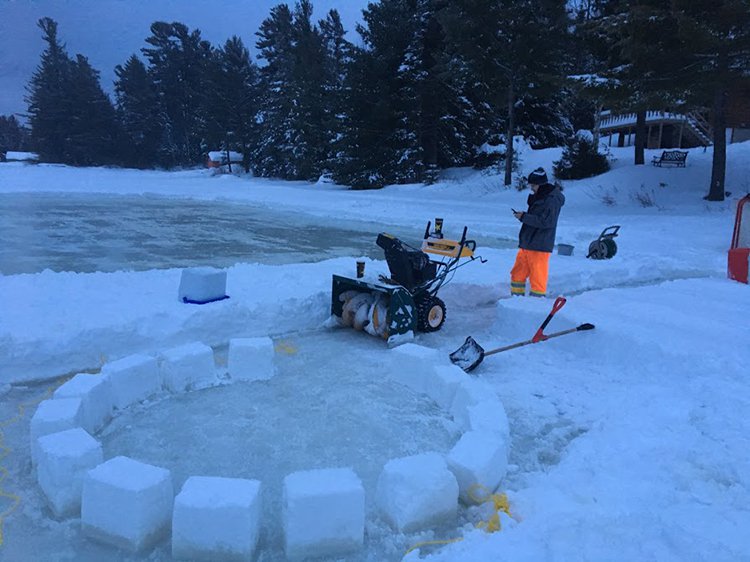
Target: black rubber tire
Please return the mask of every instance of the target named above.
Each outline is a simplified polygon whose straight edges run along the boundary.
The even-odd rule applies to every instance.
[[[612,238],[604,238],[603,242],[607,249],[606,259],[610,259],[616,255],[617,251],[617,246],[615,242]]]
[[[418,330],[428,333],[440,330],[445,322],[446,316],[446,307],[444,302],[439,298],[435,296],[430,296],[419,303],[417,308],[418,318]]]

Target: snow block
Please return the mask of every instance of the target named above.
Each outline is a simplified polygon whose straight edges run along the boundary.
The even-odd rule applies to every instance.
[[[228,354],[228,366],[230,377],[234,380],[242,380],[249,381],[270,379],[274,374],[275,370],[274,359],[274,345],[271,337],[259,337],[257,338],[236,338],[230,340]]]
[[[55,516],[60,517],[75,516],[80,513],[83,480],[85,473],[103,462],[103,454],[101,444],[87,433],[84,429],[79,427],[46,435],[39,438],[39,453],[37,467],[37,480]]]
[[[365,496],[363,484],[351,468],[338,468],[295,472],[286,476],[283,488],[282,517],[285,537],[285,551],[288,559],[329,556],[339,556],[361,548],[364,536],[365,508],[364,502]]]
[[[391,356],[395,361],[397,367],[394,371],[394,379],[418,393],[427,394],[434,385],[435,371],[435,364],[440,362],[440,356],[437,350],[411,343],[407,343],[391,350]]]
[[[376,503],[384,517],[395,530],[406,533],[426,529],[433,526],[454,522],[456,517],[459,492],[459,486],[453,473],[449,470],[443,457],[436,453],[425,453],[408,457],[393,459],[386,464],[378,479],[376,493]]]
[[[42,436],[80,426],[81,406],[82,402],[80,398],[66,398],[64,399],[55,399],[42,401],[39,405],[30,422],[30,443],[32,464],[36,463],[39,452],[38,439]]]
[[[496,432],[508,440],[510,435],[509,424],[506,412],[502,403],[499,399],[493,396],[487,398],[467,407],[469,429]]]
[[[506,438],[496,432],[482,431],[467,431],[459,440],[449,453],[446,458],[449,469],[453,472],[458,483],[461,500],[466,504],[481,503],[481,499],[489,493],[493,493],[497,488],[507,472],[509,443]]]
[[[86,474],[83,484],[81,514],[81,529],[86,536],[132,552],[139,552],[156,543],[168,533],[170,527],[174,496],[170,470],[142,463],[120,455],[98,466]]]
[[[194,476],[188,479],[175,500],[172,524],[172,557],[178,559],[201,560],[251,560],[258,541],[261,513],[261,481],[232,478]]]
[[[470,427],[469,408],[488,399],[497,398],[494,391],[489,385],[474,379],[466,378],[457,386],[455,395],[449,411],[455,421],[467,430],[471,429]]]
[[[440,365],[434,368],[434,379],[427,391],[430,398],[446,411],[449,411],[453,403],[458,388],[467,377],[467,374],[459,367],[455,365]]]
[[[195,342],[176,347],[165,351],[160,354],[159,366],[163,385],[169,391],[175,393],[195,389],[208,387],[217,383],[213,351],[211,347],[200,342]]]
[[[227,298],[226,291],[226,281],[227,275],[226,271],[210,267],[196,267],[184,269],[182,272],[178,293],[178,300],[184,303],[203,304]]]
[[[102,375],[107,379],[110,389],[114,408],[124,409],[133,404],[141,401],[157,393],[162,388],[156,358],[147,355],[136,354],[105,364],[102,369]]]
[[[107,379],[100,375],[79,373],[58,388],[53,395],[54,399],[79,397],[82,401],[80,422],[83,429],[92,434],[102,428],[111,417],[113,406],[109,385]]]

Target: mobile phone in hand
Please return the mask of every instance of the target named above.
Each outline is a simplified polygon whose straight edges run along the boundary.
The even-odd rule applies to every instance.
[[[520,212],[518,211],[513,208],[511,208],[511,209],[514,214]]]

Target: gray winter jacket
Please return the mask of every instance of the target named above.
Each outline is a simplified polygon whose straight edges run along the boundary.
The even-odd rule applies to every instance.
[[[536,251],[552,252],[554,247],[558,219],[561,208],[564,204],[565,198],[560,187],[547,183],[539,187],[536,194],[528,195],[528,209],[521,217],[522,226],[519,235],[519,248]]]

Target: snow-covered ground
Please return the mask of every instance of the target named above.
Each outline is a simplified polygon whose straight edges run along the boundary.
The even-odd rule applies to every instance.
[[[750,287],[726,279],[726,259],[737,198],[750,191],[750,142],[728,146],[727,188],[733,195],[723,204],[702,201],[710,178],[711,151],[691,150],[684,170],[632,165],[632,149],[613,149],[613,170],[593,179],[564,182],[566,200],[556,241],[576,246],[572,257],[552,255],[548,295],[566,295],[568,302],[546,331],[556,331],[591,321],[597,329],[487,357],[474,374],[491,385],[508,412],[512,438],[509,473],[500,488],[509,495],[515,523],[492,535],[468,526],[427,536],[395,536],[367,559],[398,559],[412,543],[463,536],[465,540],[430,550],[432,560],[750,560],[750,441],[748,364],[750,360]],[[180,268],[85,273],[52,271],[0,276],[3,304],[0,319],[0,490],[22,496],[20,506],[4,516],[0,559],[74,560],[107,556],[80,537],[77,520],[58,522],[51,518],[35,485],[28,454],[29,405],[15,421],[19,406],[36,401],[64,374],[97,369],[104,362],[136,352],[151,353],[183,342],[202,341],[220,349],[230,338],[269,335],[291,353],[289,373],[335,365],[346,378],[346,362],[330,360],[341,355],[341,339],[351,342],[352,361],[370,368],[374,382],[389,350],[377,338],[322,328],[330,310],[331,274],[354,275],[356,255],[281,265],[256,262],[251,255],[226,268],[229,299],[199,308],[177,302]],[[296,223],[354,230],[358,223],[418,232],[434,217],[444,217],[446,235],[457,238],[464,225],[481,241],[477,252],[489,261],[464,266],[441,292],[449,317],[441,332],[418,335],[415,342],[449,354],[470,334],[487,349],[530,338],[550,308],[552,300],[506,299],[518,225],[510,208],[523,208],[527,193],[503,188],[499,177],[466,170],[449,170],[439,184],[396,186],[359,193],[326,183],[310,184],[211,175],[206,169],[171,173],[0,163],[0,194],[85,194],[94,200],[115,194],[249,205],[260,214],[289,217]],[[586,260],[587,245],[609,225],[621,225],[617,254],[611,261]],[[521,146],[521,173],[542,165],[549,171],[560,150],[533,151]],[[425,433],[411,435],[412,424],[396,427],[374,415],[370,422],[387,428],[393,440],[423,447]],[[387,269],[384,260],[365,258],[368,276]],[[371,415],[383,405],[352,395]],[[163,559],[169,551],[163,546],[144,558]],[[290,410],[311,399],[307,393],[289,404]],[[413,415],[430,415],[421,405]],[[158,429],[174,435],[180,427]]]

